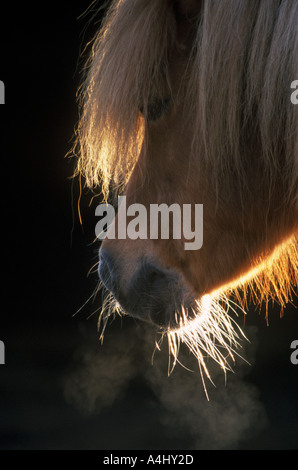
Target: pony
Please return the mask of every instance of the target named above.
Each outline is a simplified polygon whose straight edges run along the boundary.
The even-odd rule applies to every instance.
[[[87,188],[99,188],[105,202],[119,194],[126,195],[127,204],[202,204],[204,208],[204,241],[201,250],[185,251],[183,239],[104,239],[99,251],[99,277],[109,293],[100,316],[104,330],[109,316],[114,313],[127,314],[151,324],[168,342],[173,365],[177,362],[180,342],[187,344],[208,376],[205,355],[209,355],[225,370],[229,368],[227,357],[234,357],[242,333],[228,312],[236,310],[235,303],[244,311],[251,300],[258,305],[265,303],[267,319],[269,301],[277,301],[282,309],[292,300],[297,288],[298,254],[297,244],[298,222],[298,107],[291,102],[291,85],[298,77],[298,0],[114,0],[109,3],[101,28],[94,39],[85,68],[85,78],[79,93],[80,118],[77,126],[74,150],[77,157],[76,175],[83,177]]]

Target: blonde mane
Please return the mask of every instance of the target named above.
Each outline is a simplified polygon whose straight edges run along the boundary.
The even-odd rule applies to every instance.
[[[167,52],[174,40],[175,26],[173,15],[169,15],[168,2],[158,0],[142,1],[138,0],[128,1],[118,0],[113,2],[107,14],[102,27],[94,41],[91,55],[87,64],[87,78],[81,89],[80,100],[82,112],[77,131],[77,149],[80,157],[77,170],[85,177],[88,186],[102,186],[103,194],[107,196],[111,187],[116,188],[126,184],[139,154],[144,134],[144,122],[139,110],[142,105],[145,109],[150,101],[150,97],[160,93],[163,74],[167,75]]]
[[[211,163],[217,179],[226,177],[228,187],[230,178],[235,178],[235,173],[245,186],[245,153],[243,148],[252,132],[258,137],[267,174],[273,181],[281,175],[288,181],[289,194],[298,193],[298,108],[290,103],[290,84],[298,75],[298,35],[297,28],[298,2],[290,0],[222,0],[218,2],[206,0],[201,14],[197,20],[197,34],[190,59],[190,77],[185,108],[192,117],[194,138],[193,145],[194,153],[204,144],[204,158]],[[144,134],[144,121],[139,111],[141,105],[145,110],[151,98],[160,95],[168,75],[169,55],[177,40],[176,24],[174,10],[168,0],[118,0],[112,2],[98,35],[93,42],[92,52],[86,65],[87,77],[80,92],[81,116],[77,131],[76,152],[79,156],[77,171],[85,177],[88,186],[101,185],[106,196],[111,185],[115,187],[126,183],[137,159]]]
[[[255,304],[261,309],[263,304],[265,307],[265,319],[269,322],[269,305],[276,303],[280,306],[280,314],[282,316],[287,303],[292,303],[297,296],[298,276],[298,249],[297,236],[292,236],[276,248],[270,256],[255,260],[255,267],[247,275],[240,278],[222,289],[225,293],[226,298],[234,299],[239,306],[246,312],[249,306]]]
[[[298,78],[298,0],[205,0],[195,23],[196,35],[189,58],[189,80],[184,107],[190,117],[189,121],[193,128],[192,152],[194,156],[203,155],[204,161],[212,167],[212,181],[227,188],[235,184],[244,190],[249,184],[247,180],[247,156],[257,146],[262,159],[262,170],[270,188],[280,185],[281,178],[286,191],[285,200],[298,202],[298,107],[291,104],[291,82]],[[152,97],[160,96],[166,86],[170,96],[169,61],[172,50],[178,46],[177,23],[174,5],[176,1],[162,0],[113,0],[94,43],[86,67],[86,79],[82,86],[80,94],[81,115],[76,134],[75,152],[78,156],[77,174],[82,174],[88,187],[99,186],[107,199],[110,191],[125,187],[137,160],[144,137],[145,121],[139,110],[142,106],[145,114]],[[248,286],[252,296],[259,302],[273,297],[283,305],[291,299],[293,286],[297,284],[298,259],[296,238],[292,237],[268,259],[260,264],[260,260],[255,260],[259,267],[252,278],[239,281],[245,293]],[[253,135],[253,146],[248,146]]]

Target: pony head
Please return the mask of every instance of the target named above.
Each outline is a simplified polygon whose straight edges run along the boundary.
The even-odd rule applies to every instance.
[[[177,341],[182,340],[188,344],[204,367],[202,351],[207,351],[222,365],[223,353],[212,351],[212,344],[217,341],[225,346],[231,355],[239,334],[234,332],[227,311],[233,305],[226,300],[232,296],[244,308],[248,291],[258,303],[274,298],[284,307],[297,283],[298,252],[296,238],[298,226],[298,150],[297,126],[298,108],[291,103],[291,84],[298,76],[298,2],[291,0],[114,0],[108,10],[101,29],[94,41],[87,67],[87,76],[81,90],[81,116],[77,131],[78,173],[82,174],[89,187],[100,186],[106,201],[111,195],[125,194],[127,205],[138,203],[148,208],[153,204],[202,204],[204,209],[204,240],[200,250],[185,250],[185,239],[120,239],[105,239],[100,250],[99,274],[114,300],[101,318],[106,318],[114,309],[151,323],[168,336],[171,351],[177,359]]]

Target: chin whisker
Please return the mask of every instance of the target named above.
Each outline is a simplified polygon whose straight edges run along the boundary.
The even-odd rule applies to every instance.
[[[235,356],[239,357],[244,360],[237,351],[241,348],[241,339],[247,339],[239,326],[229,314],[229,310],[236,313],[235,308],[230,305],[229,301],[225,295],[222,294],[215,297],[208,295],[204,296],[196,302],[192,312],[195,316],[192,320],[188,318],[186,309],[182,307],[180,317],[177,328],[169,329],[166,333],[168,339],[169,349],[169,373],[172,373],[178,361],[179,350],[181,344],[185,344],[189,350],[196,358],[200,371],[205,392],[208,400],[208,395],[204,377],[205,377],[214,385],[206,363],[206,357],[209,357],[219,365],[226,375],[227,371],[233,372],[231,362],[235,364]]]
[[[110,319],[115,319],[116,315],[120,316],[124,314],[123,313],[119,304],[115,298],[112,293],[106,290],[103,290],[103,297],[102,306],[99,314],[97,328],[98,326],[99,338],[102,343],[103,341],[106,328]]]

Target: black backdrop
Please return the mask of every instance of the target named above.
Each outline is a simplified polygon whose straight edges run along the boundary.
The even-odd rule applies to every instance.
[[[97,257],[97,247],[93,243],[95,222],[94,206],[89,207],[90,194],[85,195],[82,202],[83,228],[79,224],[76,208],[79,184],[70,180],[74,162],[65,158],[78,116],[75,96],[80,79],[80,51],[96,30],[95,19],[89,23],[92,12],[78,20],[90,2],[53,1],[40,8],[26,3],[8,6],[1,14],[0,78],[6,85],[6,104],[0,108],[1,128],[1,173],[2,283],[0,337],[6,348],[6,365],[0,367],[0,449],[208,449],[298,449],[298,367],[290,363],[290,343],[298,337],[298,318],[296,308],[289,306],[280,320],[279,309],[271,311],[269,329],[262,316],[252,310],[247,317],[245,330],[252,343],[246,347],[251,366],[239,365],[238,374],[229,374],[226,387],[220,374],[216,390],[208,384],[211,401],[207,402],[197,373],[185,373],[178,369],[168,380],[166,362],[159,361],[158,353],[156,369],[150,363],[154,343],[142,326],[129,319],[117,320],[109,327],[103,347],[98,343],[95,314],[88,318],[100,303],[100,297],[74,317],[74,313],[89,298],[97,283],[96,275],[86,276]]]

